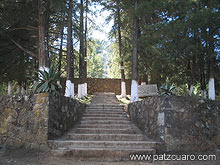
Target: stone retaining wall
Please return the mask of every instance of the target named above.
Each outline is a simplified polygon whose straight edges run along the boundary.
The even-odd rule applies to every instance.
[[[182,151],[180,152],[189,151],[198,151],[215,150],[220,144],[220,102],[207,100],[202,100],[190,97],[162,97],[157,96],[144,99],[143,101],[130,104],[129,105],[127,110],[130,116],[132,122],[133,122],[150,138],[164,142],[166,151]]]
[[[44,150],[47,149],[47,143],[48,139],[58,137],[60,136],[77,122],[80,118],[85,106],[75,100],[63,97],[57,98],[52,97],[47,94],[39,94],[29,98],[21,96],[15,96],[11,97],[5,96],[0,96],[0,145],[4,145],[8,147],[18,148],[23,147],[33,149],[40,149]]]
[[[49,131],[48,129],[49,135],[49,139],[53,139],[61,136],[68,130],[78,123],[77,122],[81,119],[81,118],[85,108],[86,104],[83,104],[79,102],[76,100],[65,97],[56,98],[51,96],[50,98],[49,107],[50,111],[49,112]]]

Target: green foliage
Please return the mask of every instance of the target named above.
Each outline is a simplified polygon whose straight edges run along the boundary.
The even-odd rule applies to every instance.
[[[175,90],[174,92],[175,88],[175,85],[174,84],[166,83],[167,84],[163,85],[160,87],[161,91],[161,95],[166,95],[170,96],[171,95],[175,95]]]
[[[59,92],[62,87],[61,85],[56,82],[59,80],[60,73],[58,71],[57,73],[58,66],[54,67],[53,64],[50,67],[48,72],[44,70],[45,71],[39,70],[38,71],[36,77],[37,81],[34,83],[33,90],[34,93],[41,93],[48,92],[54,94],[52,95],[57,95],[61,94]]]
[[[109,56],[111,60],[109,60],[108,65],[108,77],[111,78],[121,78],[120,64],[119,63],[120,59],[118,50],[118,46],[115,42],[114,44],[110,45],[109,49],[111,49],[107,52],[109,53],[108,57]]]
[[[88,77],[95,78],[103,78],[104,72],[104,66],[103,68],[104,60],[104,54],[103,52],[105,47],[104,46],[104,42],[101,42],[97,40],[89,40],[88,43],[88,53],[87,57]]]
[[[136,15],[139,19],[139,34],[137,43],[138,47],[138,65],[139,75],[147,74],[149,78],[149,83],[155,83],[159,85],[164,84],[167,78],[179,87],[184,87],[178,90],[179,94],[187,95],[189,89],[185,87],[193,82],[194,85],[200,83],[199,88],[194,89],[197,95],[201,93],[201,86],[206,86],[208,82],[206,77],[209,77],[210,58],[216,57],[214,74],[216,79],[215,83],[216,87],[216,94],[219,94],[219,82],[217,74],[219,73],[220,69],[219,57],[220,33],[219,23],[220,17],[220,1],[215,0],[211,1],[194,1],[190,0],[184,1],[160,0],[138,0],[138,11]],[[134,6],[133,2],[127,1],[120,1],[121,12],[123,49],[122,49],[125,61],[125,70],[128,77],[132,72],[130,63],[132,55],[132,38],[134,11]],[[111,4],[114,9],[114,4],[105,2],[109,4],[108,9]],[[117,28],[113,29],[117,31]],[[117,38],[115,42],[117,44]]]
[[[93,97],[93,95],[87,95],[87,96],[80,99],[77,97],[75,99],[82,103],[86,104],[90,104]]]
[[[210,69],[210,58],[216,57],[214,72],[215,78],[216,94],[220,96],[220,48],[220,29],[219,25],[220,19],[220,0],[185,0],[176,1],[174,0],[139,0],[137,16],[139,20],[138,55],[139,75],[147,74],[149,78],[149,83],[157,83],[159,86],[165,82],[167,78],[178,86],[180,95],[187,95],[188,91],[187,87],[192,81],[194,85],[199,84],[196,93],[198,95],[201,91],[201,86],[207,86]],[[38,28],[38,5],[39,1],[27,0],[1,0],[0,5],[0,64],[1,68],[0,73],[0,81],[5,84],[9,81],[15,81],[19,84],[23,84],[27,82],[26,75],[33,75],[34,70],[38,67],[38,59],[34,57],[14,44],[11,39],[37,56]],[[120,77],[120,69],[119,65],[120,61],[118,49],[117,32],[117,25],[114,25],[110,36],[117,38],[113,42],[113,46],[108,48],[105,43],[88,39],[88,55],[86,60],[88,65],[88,77],[104,77],[106,68],[103,68],[103,50],[107,50],[107,73],[111,78]],[[65,0],[50,0],[49,7],[46,11],[49,21],[45,28],[47,35],[45,39],[48,45],[45,53],[50,56],[52,63],[57,64],[61,38],[61,28],[66,33],[68,2]],[[131,66],[133,37],[134,1],[120,1],[122,44],[122,56],[123,56],[126,78],[131,78]],[[74,61],[75,77],[78,77],[79,69],[78,46],[77,42],[79,38],[79,1],[75,1],[73,12],[74,49],[75,57]],[[97,4],[104,5],[106,10],[112,11],[107,21],[111,19],[117,21],[116,12],[116,1],[104,0],[93,0],[88,2],[94,9]],[[61,70],[64,71],[62,76],[66,77],[66,47],[65,45],[66,37],[65,33],[64,39]],[[88,31],[89,33],[96,28],[94,21],[90,17]],[[6,91],[7,85],[0,89]],[[204,84],[201,84],[202,77]]]
[[[0,95],[7,95],[7,87],[6,83],[1,83],[0,86]]]

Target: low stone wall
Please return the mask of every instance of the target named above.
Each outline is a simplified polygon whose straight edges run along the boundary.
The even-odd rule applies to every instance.
[[[25,100],[23,96],[19,96],[19,95],[11,97],[5,96],[0,96],[0,144],[4,144],[4,145],[16,148],[20,147],[33,148],[46,148],[47,144],[47,134],[48,130],[47,126],[48,116],[48,95],[42,94],[41,96],[37,95],[29,99]]]
[[[220,144],[220,102],[207,100],[202,100],[190,97],[164,97],[156,96],[147,98],[140,102],[129,104],[127,110],[132,122],[133,122],[150,138],[164,142],[166,151],[179,151],[183,152],[185,151],[189,152],[213,150],[217,148]]]
[[[47,138],[52,139],[62,136],[67,130],[68,130],[78,123],[77,122],[81,119],[81,118],[85,108],[86,104],[83,104],[77,101],[66,97],[62,97],[56,98],[51,96],[50,98],[49,105],[49,119],[48,123],[49,127],[48,133],[49,137]]]
[[[40,149],[44,150],[47,149],[47,142],[49,138],[54,138],[60,136],[71,127],[79,120],[84,109],[85,105],[81,104],[75,100],[69,99],[64,97],[56,98],[52,97],[47,94],[39,94],[29,98],[21,96],[15,96],[11,97],[5,96],[0,96],[0,145],[4,145],[8,147],[18,148],[23,147],[33,149]]]

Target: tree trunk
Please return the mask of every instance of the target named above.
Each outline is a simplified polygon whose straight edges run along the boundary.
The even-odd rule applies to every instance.
[[[21,92],[22,82],[20,81],[18,81],[18,86],[17,87],[16,94],[21,94]]]
[[[45,18],[45,26],[44,24],[45,30],[45,53],[47,60],[47,65],[50,66],[50,61],[51,63],[50,59],[52,59],[49,54],[49,25],[50,13],[49,9],[50,3],[50,1],[46,1],[46,5]]]
[[[58,67],[58,73],[60,73],[59,76],[59,81],[58,79],[57,84],[61,85],[61,79],[60,81],[61,77],[61,71],[62,61],[63,47],[63,39],[64,31],[63,33],[64,29],[62,24],[60,30],[60,36],[61,40],[60,45],[59,52]]]
[[[46,13],[45,15],[47,8],[47,1],[43,0],[39,0],[38,9],[39,11],[38,20],[39,18],[38,23],[38,27],[39,39],[38,46],[39,62],[39,68],[40,70],[44,70],[48,71],[49,70],[48,65],[49,67],[48,62],[48,58],[46,54],[46,50],[45,47],[46,49],[45,38],[45,23],[46,25],[45,21]]]
[[[132,76],[131,93],[131,102],[135,102],[139,100],[138,91],[138,60],[137,47],[138,31],[138,19],[136,15],[134,16],[133,25],[133,49],[132,66]],[[135,4],[135,15],[137,11],[138,0],[134,0]]]
[[[66,85],[65,96],[68,97],[74,98],[74,58],[73,47],[72,30],[72,14],[73,4],[72,0],[69,0],[68,18],[68,23],[67,46],[67,78]]]
[[[26,85],[25,83],[22,83],[21,90],[21,94],[24,95],[26,94],[26,89],[25,91]]]
[[[13,90],[12,86],[12,82],[10,81],[8,81],[8,94],[9,96],[12,95],[12,90]]]
[[[193,56],[192,62],[192,66],[190,67],[191,69],[191,80],[190,85],[189,94],[191,97],[194,93],[194,88],[195,74],[195,57]]]
[[[202,54],[200,57],[200,61],[199,59],[200,63],[200,80],[201,92],[201,96],[206,99],[207,98],[206,87],[206,78],[205,74],[204,61],[204,57]]]
[[[215,62],[216,59],[214,51],[214,42],[212,36],[210,36],[209,47],[210,45],[210,49],[209,62],[210,60],[209,65],[209,87],[208,92],[210,101],[211,100],[215,100],[215,85],[214,72],[214,68],[216,63]]]
[[[64,29],[62,25],[60,33],[61,42],[60,43],[59,56],[58,68],[58,72],[61,72],[62,60],[63,46],[63,40],[64,30],[63,32]]]
[[[148,79],[145,71],[142,77],[141,84],[141,85],[145,85],[148,84]]]
[[[211,58],[210,60],[210,64],[209,68],[210,66],[209,79],[209,87],[208,92],[210,101],[211,100],[215,100],[215,84],[214,73],[214,69],[215,61],[214,57],[209,57]],[[213,56],[212,54],[211,56]]]
[[[85,22],[85,26],[84,41],[84,72],[83,77],[84,75],[83,79],[84,85],[84,91],[85,89],[84,93],[84,96],[87,96],[87,39],[88,23],[88,6],[89,4],[88,0],[86,0],[86,11]]]
[[[117,17],[118,37],[119,50],[119,54],[121,62],[120,61],[121,77],[121,94],[122,98],[128,97],[126,95],[126,85],[125,80],[124,65],[122,54],[122,44],[121,29],[121,22],[120,7],[120,1],[118,0],[116,0],[117,10]]]
[[[79,63],[79,76],[78,93],[78,98],[82,98],[84,95],[84,84],[83,80],[84,74],[84,52],[85,54],[84,49],[84,5],[83,0],[80,0],[81,3],[80,8],[80,46]]]
[[[201,85],[201,96],[206,99],[207,98],[206,85],[206,81],[205,72],[203,71],[202,70],[200,83]]]

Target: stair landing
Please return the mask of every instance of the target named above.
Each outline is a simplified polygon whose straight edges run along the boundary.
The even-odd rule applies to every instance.
[[[69,131],[65,136],[60,139],[56,140],[50,140],[49,145],[51,149],[51,154],[54,156],[71,156],[77,159],[82,159],[89,160],[87,159],[102,160],[130,160],[130,155],[139,153],[144,154],[153,154],[157,151],[155,149],[160,143],[151,140],[146,137],[134,124],[129,121],[122,105],[120,105],[115,95],[111,93],[97,93],[93,98],[91,103],[86,109],[86,111],[81,121],[77,127]]]

